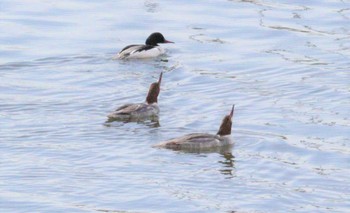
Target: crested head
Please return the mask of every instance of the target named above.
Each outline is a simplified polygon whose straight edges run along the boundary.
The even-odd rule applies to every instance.
[[[161,33],[157,32],[154,33],[152,33],[147,39],[145,43],[146,43],[146,45],[158,46],[156,45],[159,43],[174,43],[170,41],[167,41]]]
[[[158,96],[160,92],[160,86],[162,78],[162,73],[163,75],[162,71],[159,77],[158,82],[155,82],[151,84],[149,90],[146,100],[147,103],[150,104],[157,103],[158,101]]]
[[[218,135],[229,135],[231,134],[232,122],[233,112],[234,114],[234,109],[235,105],[234,104],[229,115],[226,115],[223,119],[221,125],[217,134]]]

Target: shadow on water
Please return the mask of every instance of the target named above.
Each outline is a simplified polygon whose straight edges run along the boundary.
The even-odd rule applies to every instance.
[[[156,58],[151,58],[131,59],[118,59],[114,56],[110,56],[110,59],[115,62],[117,62],[121,65],[128,67],[130,67],[130,70],[145,69],[150,69],[146,66],[150,66],[155,69],[158,70],[165,72],[170,72],[180,67],[181,67],[181,65],[179,61],[174,61],[170,59],[169,55],[165,53],[165,54]]]
[[[223,168],[219,170],[221,174],[222,174],[228,177],[226,178],[231,178],[235,177],[235,168],[234,164],[235,162],[234,158],[235,158],[232,152],[226,152],[224,153],[220,153],[224,159],[220,161],[217,162],[220,163],[221,163],[223,167]]]
[[[138,118],[120,119],[116,119],[108,118],[103,125],[107,127],[114,127],[121,126],[128,123],[133,123],[142,124],[151,128],[156,128],[160,127],[159,117],[157,115],[156,117],[148,118],[149,119],[142,118],[144,119]]]
[[[190,154],[194,155],[198,157],[207,157],[207,155],[211,154],[215,154],[216,153],[221,155],[219,156],[223,158],[216,162],[222,166],[217,170],[228,179],[234,178],[236,176],[235,173],[235,157],[232,153],[232,150],[234,146],[234,144],[231,145],[227,145],[225,146],[201,149],[195,149],[177,150],[173,150],[180,154]]]
[[[217,170],[228,179],[236,177],[235,176],[235,164],[234,166],[235,161],[235,157],[232,153],[232,150],[234,145],[227,145],[225,146],[220,147],[216,147],[209,149],[202,149],[182,150],[178,150],[179,153],[193,154],[197,155],[199,157],[206,157],[208,153],[209,154],[218,153],[223,158],[217,162],[222,166]]]
[[[173,149],[169,149],[175,151],[179,153],[198,154],[196,155],[201,154],[217,153],[222,154],[231,153],[231,151],[233,147],[233,145],[227,145],[223,146],[208,148],[188,148],[180,150]],[[164,148],[160,148],[158,149],[162,149]]]

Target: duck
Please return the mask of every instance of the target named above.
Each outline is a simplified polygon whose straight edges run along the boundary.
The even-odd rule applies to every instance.
[[[142,44],[137,44],[129,45],[125,47],[117,54],[116,58],[119,59],[123,59],[142,58],[153,58],[165,53],[165,51],[162,47],[157,44],[162,43],[174,43],[174,42],[166,40],[162,34],[158,32],[154,32],[147,38],[144,45]]]
[[[200,133],[193,133],[185,135],[184,136],[168,140],[160,143],[153,146],[155,148],[163,148],[177,150],[203,150],[221,147],[228,145],[233,145],[233,140],[231,139],[231,135],[232,121],[234,110],[235,105],[233,105],[231,110],[229,114],[224,117],[222,121],[219,129],[216,134]]]
[[[163,72],[161,72],[158,81],[151,84],[149,88],[149,89],[145,102],[141,103],[133,103],[125,104],[119,107],[107,116],[109,120],[109,121],[118,120],[129,120],[133,121],[144,120],[148,119],[157,118],[160,110],[159,111],[158,100],[158,96],[160,92],[160,87],[162,79]]]

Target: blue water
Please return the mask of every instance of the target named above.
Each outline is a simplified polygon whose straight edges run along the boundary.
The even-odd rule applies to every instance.
[[[227,1],[158,1],[154,0],[118,1],[90,1],[0,0],[0,212],[244,212],[350,212],[350,206],[350,2],[346,0],[310,1],[237,0]],[[187,153],[151,148],[156,143],[192,132],[217,133],[222,117],[230,112],[231,104],[236,104],[232,138],[236,142],[232,150],[207,153]],[[164,72],[159,104],[161,109],[159,122],[124,123],[120,122],[106,123],[108,113],[122,104],[130,102],[142,102],[145,98],[149,85],[157,79],[160,71]],[[167,49],[167,54],[157,59],[134,61],[120,61],[111,59],[124,46],[134,43],[143,43],[149,34],[156,31],[162,32],[167,39],[176,43],[161,45]]]

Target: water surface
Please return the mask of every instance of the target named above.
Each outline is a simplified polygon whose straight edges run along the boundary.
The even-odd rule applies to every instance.
[[[350,134],[349,129],[350,83],[350,2],[345,0],[313,1],[269,1],[265,0],[175,1],[85,1],[3,0],[0,4],[0,175],[0,212],[348,212],[350,208]],[[229,113],[232,103],[236,104],[232,137],[235,142],[233,149],[208,153],[186,153],[151,148],[155,143],[188,133],[197,132],[216,133],[224,115]],[[164,74],[159,102],[161,110],[159,122],[125,123],[121,122],[105,123],[107,114],[119,105],[129,102],[140,102],[144,100],[150,83],[155,82],[162,70]],[[168,54],[154,60],[128,61],[111,60],[117,51],[131,43],[143,43],[147,36],[154,31],[162,32],[167,39],[177,43],[164,45]]]

